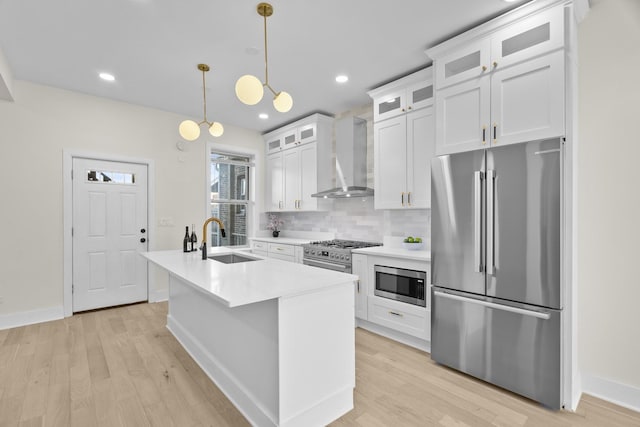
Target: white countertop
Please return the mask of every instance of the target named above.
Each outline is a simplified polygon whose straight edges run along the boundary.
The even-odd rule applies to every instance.
[[[251,240],[262,241],[270,243],[286,244],[293,245],[301,245],[310,243],[313,240],[307,239],[296,238],[288,237],[280,237],[276,238],[272,237],[253,237],[248,239]]]
[[[427,250],[408,250],[401,247],[378,246],[376,247],[372,247],[359,249],[355,249],[351,252],[361,254],[370,255],[385,256],[404,259],[430,262],[431,258],[431,252]]]
[[[231,264],[226,264],[208,259],[202,261],[200,252],[184,253],[178,250],[147,252],[141,254],[145,258],[195,286],[219,302],[229,307],[235,307],[262,301],[304,293],[357,280],[358,276],[271,258],[263,258],[257,255],[224,247],[216,247],[209,250],[209,255],[219,255],[236,253],[260,260]]]

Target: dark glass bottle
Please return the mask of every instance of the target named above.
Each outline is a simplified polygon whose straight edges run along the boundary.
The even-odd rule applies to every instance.
[[[191,247],[191,251],[196,251],[198,250],[197,243],[197,237],[195,233],[195,227],[193,223],[192,225],[192,230],[190,240]]]
[[[185,235],[183,241],[183,252],[190,252],[190,240],[189,229],[187,225],[185,228]]]

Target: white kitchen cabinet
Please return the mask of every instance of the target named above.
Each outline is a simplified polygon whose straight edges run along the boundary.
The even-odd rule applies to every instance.
[[[310,196],[322,188],[331,188],[331,143],[333,118],[316,114],[265,136],[268,152],[271,135],[280,135],[283,142],[282,149],[268,155],[266,165],[267,191],[265,205],[265,211],[314,211],[318,209],[317,199]]]
[[[266,146],[266,150],[267,154],[281,151],[283,146],[283,141],[282,134],[278,133],[273,133],[266,137],[265,140]]]
[[[276,243],[259,240],[251,240],[251,252],[261,256],[278,259],[291,262],[302,263],[303,249],[301,246],[290,244]]]
[[[432,68],[427,68],[381,87],[367,93],[374,99],[374,176],[375,186],[374,203],[375,209],[422,209],[430,207],[430,162],[435,153],[435,122],[433,104],[433,89]]]
[[[251,249],[252,253],[255,253],[262,256],[268,257],[268,243],[263,241],[258,241],[252,240],[251,243]]]
[[[433,104],[433,81],[429,67],[428,69],[422,70],[369,92],[368,93],[374,100],[374,123],[387,119],[426,107]]]
[[[271,196],[268,203],[268,211],[292,211],[296,210],[309,211],[317,210],[317,199],[310,196],[318,191],[317,178],[318,173],[317,166],[317,143],[314,142],[268,156],[267,169],[270,179]]]
[[[417,338],[423,342],[430,341],[431,309],[431,302],[430,295],[426,292],[426,307],[416,305],[382,297],[375,295],[376,279],[375,266],[379,265],[403,269],[423,271],[429,279],[430,275],[430,265],[428,261],[421,261],[404,258],[378,255],[366,255],[367,294],[366,303],[366,322],[359,322],[359,326],[373,330],[373,331],[404,342],[403,335],[407,335]],[[425,283],[426,291],[430,291],[430,287]],[[353,256],[361,256],[364,254],[353,254]],[[396,331],[402,334],[395,334],[392,331]],[[407,342],[412,346],[416,343]]]
[[[510,67],[497,69],[491,76],[491,145],[494,146],[556,137],[564,135],[564,88],[565,84],[564,51],[558,51]]]
[[[355,317],[366,320],[367,318],[367,256],[360,254],[352,254],[352,274],[357,275],[358,279],[356,283],[354,291],[355,295]]]
[[[424,340],[430,340],[430,314],[423,308],[392,300],[376,297],[370,297],[368,301],[368,321],[411,335]]]
[[[435,153],[435,137],[433,106],[432,106],[374,124],[374,168],[376,191],[374,197],[374,203],[375,209],[391,209],[424,208],[430,207],[430,162]]]
[[[267,182],[267,196],[265,202],[265,211],[273,211],[282,210],[284,203],[284,166],[282,153],[278,152],[267,156],[266,166]]]
[[[565,63],[564,44],[564,10],[562,4],[530,15],[512,17],[512,21],[490,22],[469,32],[428,50],[427,54],[434,59],[435,76],[436,132],[436,154],[440,155],[494,146],[563,136],[565,132],[564,119]]]

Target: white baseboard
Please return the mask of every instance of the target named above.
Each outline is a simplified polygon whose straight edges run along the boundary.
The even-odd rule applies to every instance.
[[[600,398],[629,409],[640,412],[640,388],[633,386],[617,382],[612,380],[587,374],[582,374],[582,392]]]
[[[150,303],[154,303],[166,301],[168,300],[168,289],[163,289],[165,290],[159,290],[149,291],[148,298],[148,302]]]
[[[431,352],[430,342],[389,328],[364,320],[356,318],[356,326],[369,331],[393,340],[429,353]]]
[[[40,323],[64,318],[63,306],[59,306],[57,307],[52,307],[48,308],[15,313],[0,315],[0,330]]]

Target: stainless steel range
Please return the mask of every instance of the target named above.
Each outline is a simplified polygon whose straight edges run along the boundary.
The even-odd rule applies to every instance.
[[[303,245],[304,252],[303,259],[303,264],[348,273],[352,273],[351,250],[356,249],[377,246],[381,246],[381,243],[366,242],[347,240],[334,239],[332,240],[312,242],[308,244]]]

